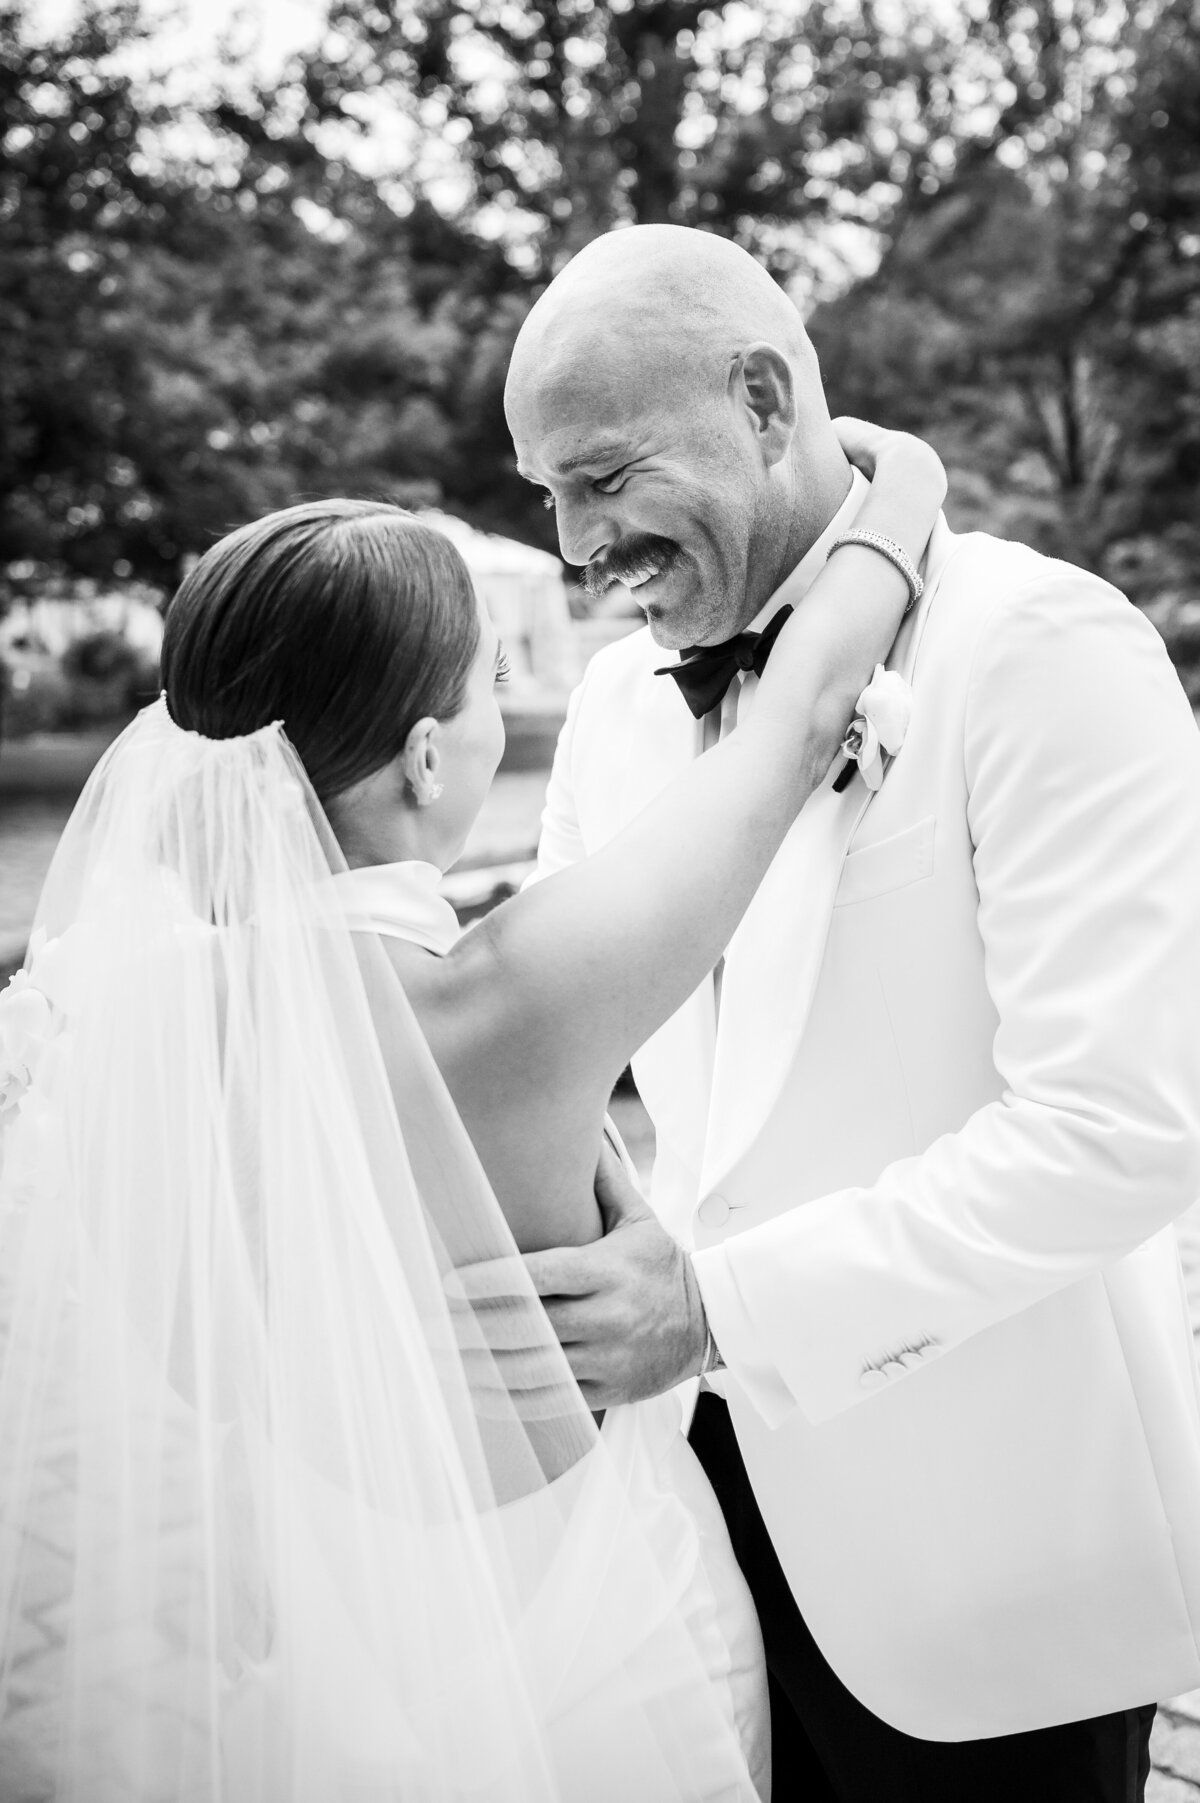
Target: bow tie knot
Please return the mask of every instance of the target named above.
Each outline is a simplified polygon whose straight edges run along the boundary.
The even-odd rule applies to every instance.
[[[786,604],[779,609],[761,633],[746,631],[718,645],[687,648],[681,653],[679,662],[657,669],[655,675],[667,675],[674,679],[694,716],[699,720],[720,705],[737,672],[762,674],[775,641],[793,609]]]

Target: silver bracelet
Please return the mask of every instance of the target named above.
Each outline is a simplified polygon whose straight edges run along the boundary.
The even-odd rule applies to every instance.
[[[921,598],[924,591],[924,582],[912,560],[901,546],[889,537],[869,529],[852,529],[838,538],[830,548],[829,557],[840,547],[848,545],[859,545],[874,550],[889,560],[905,579],[909,589],[909,600],[905,611],[906,615]]]
[[[706,1346],[702,1365],[698,1376],[704,1377],[717,1370],[724,1369],[725,1365],[711,1328],[706,1321]]]

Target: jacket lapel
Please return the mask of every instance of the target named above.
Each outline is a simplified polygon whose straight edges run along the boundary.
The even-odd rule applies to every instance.
[[[643,1045],[633,1060],[636,1083],[661,1139],[698,1170],[703,1146],[712,1079],[716,1021],[711,979],[706,979],[672,1017]],[[649,641],[651,651],[643,679],[633,687],[622,771],[616,789],[619,809],[614,831],[626,824],[701,753],[702,727],[690,714],[673,681],[651,674],[667,656]]]
[[[846,853],[875,795],[857,774],[840,796],[831,787],[842,761],[838,759],[791,829],[727,949],[713,1068],[712,1094],[702,1166],[701,1195],[712,1190],[752,1145],[775,1106],[801,1041],[820,973],[834,902]],[[900,631],[887,664],[911,683],[926,622],[955,541],[940,518],[925,560],[926,593]]]
[[[623,755],[615,788],[618,812],[613,831],[618,831],[691,764],[702,749],[702,725],[692,717],[673,680],[653,674],[669,657],[646,635],[646,663],[638,679],[629,688],[629,709],[623,736]]]

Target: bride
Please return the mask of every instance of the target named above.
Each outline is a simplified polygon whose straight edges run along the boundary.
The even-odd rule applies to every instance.
[[[757,1627],[714,1500],[683,1436],[677,1396],[609,1411],[598,1431],[514,1253],[600,1235],[595,1176],[609,1093],[630,1055],[711,971],[789,826],[830,766],[860,690],[894,638],[908,591],[892,564],[861,545],[834,556],[778,636],[750,719],[685,773],[600,854],[513,899],[462,936],[437,884],[461,851],[500,761],[502,650],[451,544],[394,506],[330,500],[272,514],[217,543],[184,582],[167,616],[163,700],[140,715],[100,763],[66,828],[43,893],[27,961],[0,1003],[0,1702],[0,1795],[100,1803],[408,1803],[469,1798],[484,1803],[749,1803],[768,1794],[765,1685]],[[842,444],[875,480],[858,521],[920,558],[945,488],[940,463],[917,441],[843,421]],[[472,1302],[454,1273],[493,1260],[509,1274],[499,1299]]]

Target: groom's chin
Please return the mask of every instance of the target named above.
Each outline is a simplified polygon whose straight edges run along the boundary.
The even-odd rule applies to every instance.
[[[644,609],[647,625],[651,635],[656,644],[666,650],[679,650],[691,642],[673,618],[670,610],[666,610],[650,605]]]
[[[680,604],[679,600],[648,594],[643,598],[634,595],[638,605],[644,613],[649,631],[656,644],[665,650],[681,650],[697,643],[696,633],[699,625],[694,609]]]
[[[718,623],[700,618],[691,610],[685,610],[652,600],[642,604],[649,632],[656,644],[664,650],[684,650],[708,641],[717,642],[730,633],[717,629]]]

